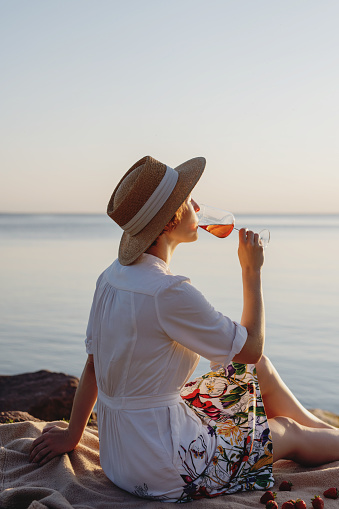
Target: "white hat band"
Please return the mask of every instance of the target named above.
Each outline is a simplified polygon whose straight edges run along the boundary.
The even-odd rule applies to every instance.
[[[160,183],[146,202],[130,221],[121,227],[130,235],[135,235],[141,231],[155,216],[170,196],[178,180],[178,172],[167,166],[165,174]]]

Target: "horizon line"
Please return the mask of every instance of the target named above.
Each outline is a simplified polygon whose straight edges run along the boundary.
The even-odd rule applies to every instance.
[[[81,211],[83,212],[67,211],[62,212],[60,211],[0,211],[0,215],[101,215],[105,216],[108,214],[105,212],[89,212]],[[320,212],[315,211],[309,212],[310,211],[296,212],[256,212],[246,211],[248,212],[233,211],[234,215],[261,215],[282,216],[280,215],[289,216],[294,216],[299,215],[308,216],[321,215],[319,216],[339,215],[339,211],[335,212]]]

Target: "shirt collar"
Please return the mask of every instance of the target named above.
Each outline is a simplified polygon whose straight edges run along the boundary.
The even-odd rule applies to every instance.
[[[153,255],[147,253],[143,253],[137,260],[137,263],[139,263],[156,267],[160,268],[166,272],[171,273],[169,267],[165,261]]]

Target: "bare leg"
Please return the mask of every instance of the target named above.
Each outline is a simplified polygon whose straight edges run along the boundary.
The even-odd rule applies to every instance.
[[[256,365],[257,374],[265,409],[268,419],[280,416],[289,417],[301,425],[313,428],[322,428],[337,429],[332,426],[317,418],[306,409],[302,405],[292,393],[281,378],[271,362],[266,356],[262,356],[261,360]]]
[[[273,462],[282,459],[289,459],[306,466],[315,466],[339,460],[339,429],[309,428],[311,427],[300,425],[291,419],[284,417],[277,417],[268,420],[271,432],[273,445]]]

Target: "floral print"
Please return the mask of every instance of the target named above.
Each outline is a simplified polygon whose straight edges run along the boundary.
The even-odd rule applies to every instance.
[[[145,482],[143,485],[135,486],[134,490],[132,493],[137,496],[141,498],[143,498],[155,501],[159,501],[164,502],[162,501],[167,501],[169,497],[163,496],[154,496],[151,492],[150,494],[148,486]]]
[[[191,408],[208,427],[208,434],[216,440],[215,454],[210,458],[206,457],[206,445],[202,436],[192,442],[187,451],[181,446],[178,452],[181,461],[183,485],[183,492],[176,502],[186,502],[202,498],[209,498],[242,490],[269,489],[274,483],[272,472],[272,442],[254,365],[231,363],[227,368],[208,373],[186,384],[181,391],[181,395],[186,404]],[[206,468],[201,469],[201,461],[206,461]]]

